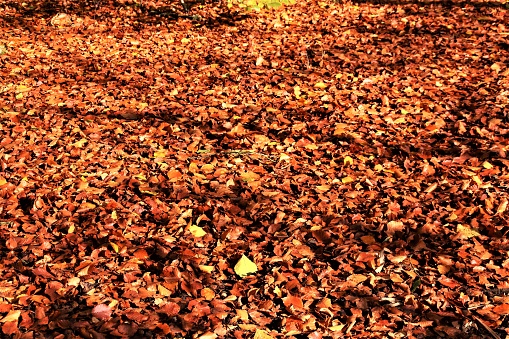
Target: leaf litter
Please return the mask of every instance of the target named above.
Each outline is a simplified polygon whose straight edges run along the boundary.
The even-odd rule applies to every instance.
[[[344,338],[505,337],[508,333],[508,146],[508,8],[497,1],[396,3],[304,1],[275,10],[244,13],[210,4],[192,7],[199,16],[173,16],[160,2],[104,1],[45,2],[35,1],[0,3],[0,292],[0,319],[2,334],[16,338],[55,337],[119,337]]]

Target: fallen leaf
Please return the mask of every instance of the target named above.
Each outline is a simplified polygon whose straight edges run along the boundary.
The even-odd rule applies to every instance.
[[[21,314],[21,311],[19,310],[11,310],[5,317],[0,320],[0,322],[4,323],[7,322],[17,322]]]
[[[493,308],[492,311],[498,314],[503,315],[509,315],[509,305],[508,303],[504,303],[499,305],[498,305]]]
[[[476,237],[480,235],[480,233],[474,229],[469,227],[458,224],[457,229],[457,234],[460,239],[466,239]]]
[[[213,339],[217,338],[217,334],[214,333],[209,331],[202,335],[197,338],[200,339]]]
[[[201,227],[194,225],[190,225],[188,229],[189,231],[193,236],[198,238],[201,237],[205,236],[207,234]]]
[[[273,339],[276,337],[273,337],[266,332],[266,331],[258,329],[256,329],[256,331],[254,335],[253,339]]]
[[[313,86],[321,89],[324,89],[328,87],[327,84],[326,84],[323,82],[318,82]]]
[[[245,171],[247,172],[243,172],[240,176],[241,179],[246,182],[250,182],[259,180],[260,176],[260,175],[254,172],[250,171]]]
[[[348,176],[346,177],[345,177],[341,179],[342,183],[346,184],[350,183],[354,181],[355,180]]]
[[[344,159],[344,164],[347,165],[353,165],[354,161],[350,156],[346,156]]]
[[[16,321],[12,321],[10,322],[5,322],[2,326],[2,332],[6,335],[12,335],[16,334],[19,330],[18,329],[18,322]]]
[[[500,204],[497,209],[497,214],[501,214],[505,212],[507,208],[508,204],[508,199],[504,198],[503,198]]]
[[[244,255],[242,255],[242,256],[235,266],[234,269],[235,273],[241,277],[244,277],[250,274],[255,273],[258,271],[256,264],[249,259],[249,258]]]
[[[112,309],[111,308],[104,304],[100,304],[96,306],[95,306],[92,311],[92,315],[96,318],[100,320],[107,320],[111,317],[112,311]]]
[[[347,279],[347,281],[351,283],[354,286],[356,286],[361,283],[367,280],[369,278],[364,275],[360,274],[351,274]]]

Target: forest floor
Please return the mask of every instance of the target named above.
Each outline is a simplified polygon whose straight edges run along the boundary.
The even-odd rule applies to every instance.
[[[24,338],[268,338],[503,338],[509,335],[509,170],[509,14],[506,5],[493,1],[410,1],[346,3],[306,0],[274,10],[246,13],[213,4],[195,4],[188,15],[181,12],[177,4],[124,1],[81,1],[5,0],[0,3],[0,322],[3,337]]]

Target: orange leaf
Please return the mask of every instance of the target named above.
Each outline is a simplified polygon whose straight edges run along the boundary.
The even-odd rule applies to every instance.
[[[182,175],[180,171],[176,170],[171,170],[167,172],[167,174],[168,178],[172,181],[176,181],[176,179],[178,179],[182,177]]]
[[[501,304],[493,308],[493,312],[494,312],[501,315],[508,315],[509,313],[509,304],[505,303],[506,304]]]
[[[363,282],[369,278],[361,274],[351,274],[347,279],[351,284],[355,286]]]
[[[441,276],[438,280],[441,284],[447,287],[452,288],[456,288],[460,286],[460,284],[455,280],[450,278],[444,277],[446,276]]]
[[[303,308],[303,302],[301,298],[296,296],[291,295],[287,295],[289,296],[283,298],[284,305],[287,307],[293,306],[296,308]]]
[[[134,252],[134,256],[138,259],[144,259],[148,258],[148,254],[146,250],[144,249],[139,249]]]
[[[12,335],[17,333],[18,331],[18,325],[17,321],[13,321],[9,322],[5,322],[2,327],[2,332],[6,335]]]

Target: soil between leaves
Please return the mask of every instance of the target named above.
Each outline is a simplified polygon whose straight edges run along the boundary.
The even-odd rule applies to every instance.
[[[499,2],[336,3],[307,1],[280,10],[246,14],[209,7],[192,9],[202,17],[175,17],[162,3],[80,2],[7,1],[0,4],[0,319],[3,333],[17,338],[50,337],[236,337],[355,338],[492,337],[508,335],[509,296],[508,219],[508,11]],[[258,272],[241,279],[233,270],[243,254],[257,265]]]

